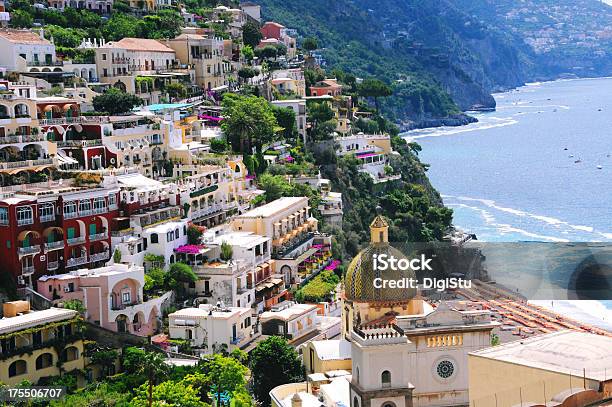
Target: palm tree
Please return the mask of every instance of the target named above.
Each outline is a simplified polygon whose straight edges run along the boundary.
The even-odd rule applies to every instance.
[[[141,361],[138,372],[145,375],[148,381],[148,406],[151,407],[153,402],[152,397],[153,386],[157,379],[167,374],[169,370],[168,366],[165,362],[164,357],[161,353],[153,352],[146,352]]]

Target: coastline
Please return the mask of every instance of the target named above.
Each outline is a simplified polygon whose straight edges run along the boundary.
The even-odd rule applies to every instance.
[[[478,122],[478,119],[465,113],[462,113],[444,118],[439,118],[423,119],[415,121],[410,120],[401,122],[399,123],[400,133],[406,132],[411,130],[420,129],[444,127],[444,126],[455,127],[462,126]]]

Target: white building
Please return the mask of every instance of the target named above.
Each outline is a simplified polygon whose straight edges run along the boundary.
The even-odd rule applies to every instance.
[[[298,304],[290,301],[286,301],[276,305],[272,309],[261,314],[259,319],[262,329],[263,335],[278,335],[286,338],[291,342],[295,342],[316,331],[317,327],[316,319],[318,308],[316,305],[308,304]]]
[[[4,68],[8,71],[15,71],[22,72],[26,71],[28,66],[51,66],[55,64],[56,60],[56,54],[55,45],[45,38],[41,28],[40,34],[30,30],[9,29],[5,28],[0,30],[0,67]]]
[[[196,308],[186,308],[175,312],[168,315],[169,321],[169,334],[172,339],[189,339],[193,347],[200,348],[201,353],[210,354],[226,346],[228,351],[238,348],[243,348],[261,334],[257,332],[257,327],[250,308],[244,307],[236,307],[220,308],[206,303]]]

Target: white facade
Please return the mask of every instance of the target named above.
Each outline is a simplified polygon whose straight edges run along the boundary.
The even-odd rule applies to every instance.
[[[213,353],[225,345],[230,353],[233,349],[243,347],[258,336],[254,319],[251,317],[252,309],[244,307],[236,307],[220,308],[205,304],[195,308],[186,308],[175,312],[168,315],[169,321],[169,334],[172,339],[189,339],[193,347],[201,348],[201,352],[207,354]]]
[[[53,65],[56,61],[56,56],[55,45],[49,41],[45,39],[43,33],[37,33],[30,30],[4,29],[0,31],[0,67],[4,68],[8,71],[25,71],[27,66],[44,66]]]
[[[490,332],[498,324],[491,321],[489,311],[458,311],[450,308],[443,302],[432,312],[427,315],[398,316],[396,324],[381,327],[355,328],[351,333],[352,358],[351,407],[380,407],[392,402],[397,407],[409,406],[410,400],[415,407],[432,406],[468,405],[468,353],[490,347]]]

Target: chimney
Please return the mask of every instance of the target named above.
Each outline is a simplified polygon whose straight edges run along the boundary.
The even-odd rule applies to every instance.
[[[41,39],[45,39],[44,34],[44,28],[41,27],[39,30],[39,35]]]

